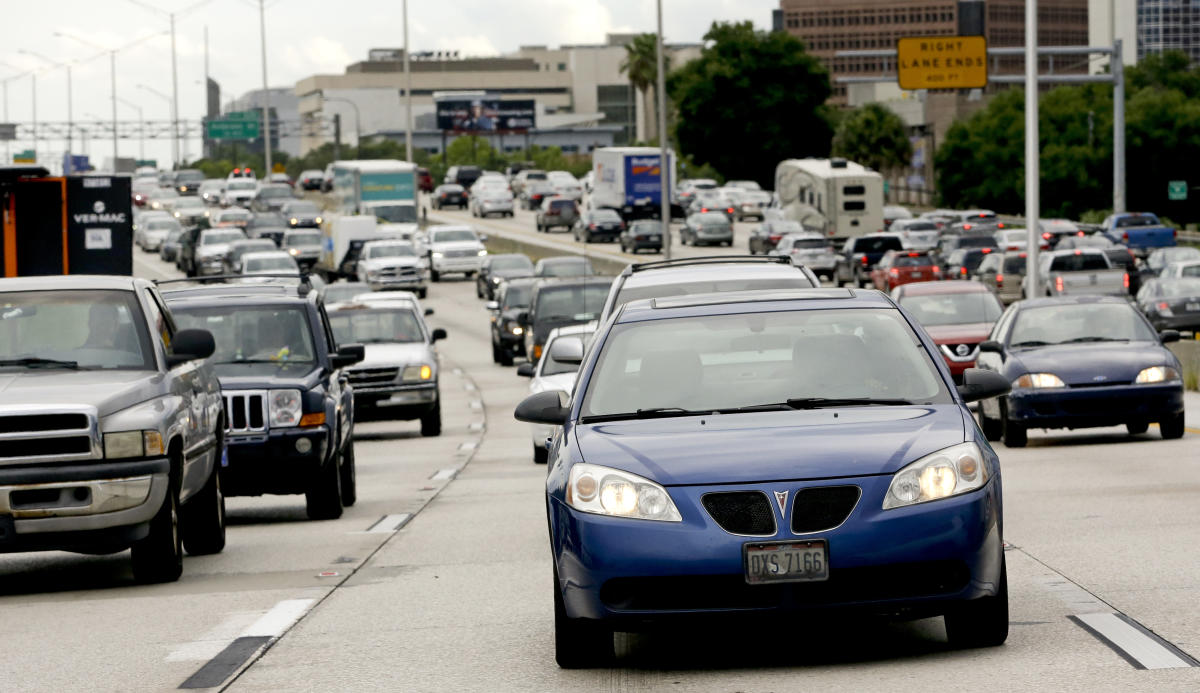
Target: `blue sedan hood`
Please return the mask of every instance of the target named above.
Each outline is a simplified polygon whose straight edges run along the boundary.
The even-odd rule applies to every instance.
[[[888,474],[929,453],[964,441],[964,418],[957,404],[918,406],[885,406],[717,415],[626,421],[578,425],[574,428],[584,462],[625,470],[667,485],[708,485]]]
[[[1053,373],[1069,385],[1092,385],[1110,383],[1132,383],[1140,370],[1151,366],[1173,364],[1174,360],[1165,348],[1155,342],[1111,342],[1103,343],[1061,345],[1015,350],[1005,368],[1006,374],[1014,378],[1026,372],[1037,373],[1044,372]]]

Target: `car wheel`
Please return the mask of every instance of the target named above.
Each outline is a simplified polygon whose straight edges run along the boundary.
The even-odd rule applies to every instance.
[[[1159,422],[1160,433],[1163,439],[1176,439],[1180,438],[1184,435],[1185,423],[1185,418],[1182,412],[1170,418]]]
[[[420,418],[421,430],[422,437],[434,437],[439,436],[442,430],[442,425],[440,405],[440,392],[439,395],[439,400],[429,412]]]
[[[513,365],[513,354],[505,348],[501,347],[499,350],[499,357],[498,361],[500,365],[508,367]]]
[[[436,282],[440,282],[440,275],[437,270],[431,269],[430,273],[430,277],[431,281]]]
[[[493,362],[498,364],[501,363],[501,349],[498,345],[493,342],[492,347],[492,354]]]
[[[310,487],[306,492],[306,508],[307,516],[313,520],[329,520],[338,519],[343,513],[341,485],[341,474],[340,467],[342,453],[338,452],[318,470],[311,483]]]
[[[183,508],[182,541],[189,555],[207,555],[222,552],[226,542],[226,514],[225,501],[220,483],[220,458],[218,458],[209,480],[201,491]],[[223,445],[218,445],[218,454],[223,454]]]
[[[992,647],[1002,645],[1007,638],[1009,626],[1007,577],[1005,566],[1002,559],[999,588],[994,596],[972,600],[958,607],[944,616],[947,638],[951,645],[961,648]]]
[[[980,427],[987,441],[999,441],[1003,433],[1002,426],[1001,420],[993,420],[987,417],[982,403],[980,403],[978,409],[978,419]]]
[[[341,504],[345,507],[352,507],[356,502],[357,498],[355,456],[353,439],[351,438],[347,443],[342,455],[342,461],[340,473],[341,477]]]
[[[172,487],[168,491],[162,505],[150,523],[149,535],[133,544],[131,554],[133,572],[135,580],[142,583],[174,582],[179,578],[182,572],[183,547],[180,535],[177,491]]]
[[[478,281],[476,283],[476,289],[477,299],[483,299],[484,295],[483,291]]]
[[[1126,426],[1127,430],[1130,435],[1139,435],[1147,432],[1148,428],[1148,422],[1144,421],[1136,421],[1132,422],[1127,422]]]
[[[1003,442],[1007,447],[1014,448],[1018,448],[1025,447],[1027,443],[1027,430],[1025,426],[1014,422],[1009,418],[1006,404],[1001,404],[1002,428],[1002,438]]]
[[[548,451],[544,444],[542,445],[534,445],[533,450],[533,459],[535,464],[548,464]]]
[[[589,620],[583,619],[570,619],[566,614],[556,568],[553,585],[554,599],[555,631],[555,658],[558,665],[565,669],[580,669],[607,666],[615,657],[613,632]]]
[[[426,298],[427,294],[427,289],[425,288],[421,288],[417,290],[417,294],[419,298],[424,299]]]

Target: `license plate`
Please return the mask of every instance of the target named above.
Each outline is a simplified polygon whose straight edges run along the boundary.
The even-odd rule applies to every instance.
[[[828,579],[828,567],[827,546],[824,540],[799,541],[744,544],[744,563],[745,579],[748,584],[762,584],[788,582],[824,581]]]
[[[924,275],[923,274],[922,272],[914,272],[910,274],[912,278],[920,278]]]
[[[1200,311],[1200,303],[1188,303],[1185,305],[1185,309],[1190,312]]]

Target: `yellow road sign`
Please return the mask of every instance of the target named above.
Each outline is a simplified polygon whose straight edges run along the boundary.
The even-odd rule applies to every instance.
[[[900,88],[906,90],[929,89],[958,89],[981,88],[987,86],[987,52],[986,39],[982,36],[932,36],[928,37],[907,37],[898,39],[897,46],[898,81]]]

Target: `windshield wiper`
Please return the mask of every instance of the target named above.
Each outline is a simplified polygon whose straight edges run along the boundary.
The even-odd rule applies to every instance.
[[[1026,347],[1047,346],[1051,344],[1045,341],[1037,340],[1030,340],[1026,341],[1018,342],[1011,344],[1012,347]]]
[[[79,367],[76,361],[49,359],[34,357],[27,357],[25,358],[0,360],[0,367],[22,366],[29,368],[45,367],[50,368],[78,369]]]
[[[267,359],[241,359],[229,361],[218,361],[213,363],[220,364],[263,364],[265,363],[281,365],[295,365],[309,362],[306,361],[279,359]]]
[[[580,419],[580,423],[589,423],[621,420],[678,417],[711,414],[715,410],[689,410],[678,407],[658,407],[652,408],[639,409],[633,412],[628,412],[585,416]]]
[[[911,405],[915,403],[906,399],[895,398],[891,399],[879,398],[838,398],[808,397],[806,398],[791,398],[786,401],[787,406],[797,409],[816,409],[849,406],[867,406],[871,405],[892,406]]]
[[[1086,336],[1074,338],[1060,342],[1061,344],[1093,342],[1128,342],[1128,339],[1096,336]]]

